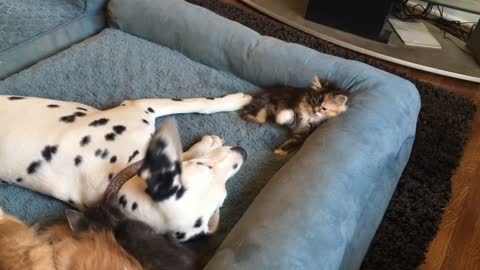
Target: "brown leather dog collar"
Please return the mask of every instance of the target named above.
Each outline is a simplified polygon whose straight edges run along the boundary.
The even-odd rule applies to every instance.
[[[116,198],[119,191],[124,184],[133,177],[135,176],[143,164],[143,160],[140,160],[129,165],[124,169],[115,175],[110,182],[106,189],[104,193],[104,203],[107,204],[111,203],[111,200]]]

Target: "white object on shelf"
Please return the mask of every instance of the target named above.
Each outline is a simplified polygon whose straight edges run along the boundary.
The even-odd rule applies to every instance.
[[[409,46],[425,47],[430,48],[440,49],[442,48],[440,44],[436,38],[432,35],[425,25],[421,22],[406,22],[395,19],[389,19],[389,22],[405,44]]]

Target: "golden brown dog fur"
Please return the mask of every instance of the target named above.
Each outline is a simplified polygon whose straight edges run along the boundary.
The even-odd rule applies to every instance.
[[[117,243],[111,231],[100,231],[96,232],[90,231],[79,233],[73,233],[67,224],[59,224],[48,227],[45,231],[38,231],[36,227],[30,228],[20,221],[12,217],[7,215],[0,209],[0,270],[87,270],[99,269],[106,270],[138,270],[142,269],[139,263],[132,257],[121,247]]]

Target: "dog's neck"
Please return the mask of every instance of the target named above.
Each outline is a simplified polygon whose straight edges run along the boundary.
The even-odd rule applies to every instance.
[[[168,224],[167,218],[160,214],[163,213],[157,209],[158,206],[145,191],[147,187],[145,180],[136,175],[135,175],[121,187],[118,193],[118,198],[119,207],[124,214],[130,218],[144,222],[148,224],[157,230],[157,232],[164,233],[168,232],[167,224]]]

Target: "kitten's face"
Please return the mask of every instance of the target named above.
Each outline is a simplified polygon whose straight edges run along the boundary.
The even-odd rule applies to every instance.
[[[309,103],[316,117],[323,118],[331,118],[336,116],[346,111],[348,107],[347,103],[348,99],[347,95],[341,94],[326,93],[319,91],[315,91],[315,93],[310,93]]]

